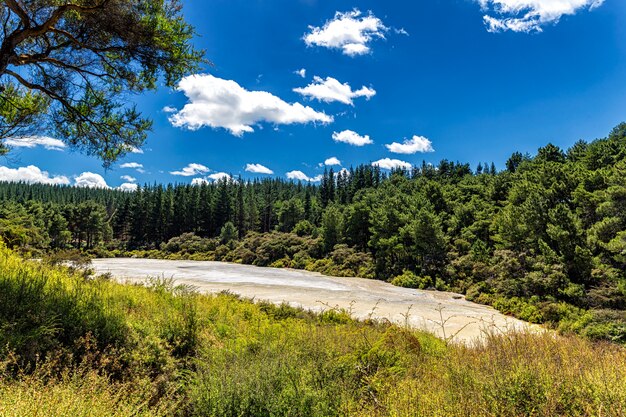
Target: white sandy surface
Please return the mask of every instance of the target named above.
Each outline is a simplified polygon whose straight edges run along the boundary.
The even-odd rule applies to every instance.
[[[330,277],[311,272],[287,269],[266,268],[219,262],[197,261],[177,261],[127,258],[95,259],[92,265],[98,274],[110,272],[118,281],[143,282],[149,277],[173,278],[177,283],[191,285],[201,292],[215,293],[227,290],[245,297],[279,304],[285,302],[291,305],[317,311],[333,308],[343,308],[350,311],[354,317],[362,319],[369,318],[385,320],[434,332],[440,336],[466,343],[477,340],[483,336],[485,331],[497,332],[528,328],[527,323],[504,315],[492,308],[467,301],[461,296],[453,293],[400,288],[385,282],[370,279]]]

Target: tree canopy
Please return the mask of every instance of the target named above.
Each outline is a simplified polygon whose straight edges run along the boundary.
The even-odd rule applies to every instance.
[[[131,150],[142,145],[152,122],[141,115],[128,99],[129,94],[156,89],[161,80],[166,86],[173,87],[181,77],[196,70],[203,61],[202,54],[190,44],[194,29],[183,20],[180,0],[5,0],[0,7],[0,18],[3,22],[0,40],[0,141],[6,138],[48,134],[57,136],[73,147],[101,159],[106,167]],[[0,150],[5,154],[8,148],[0,142]]]
[[[0,183],[0,237],[12,247],[34,252],[77,248],[101,256],[131,255],[232,261],[265,266],[302,268],[337,276],[359,276],[388,280],[397,285],[455,291],[529,321],[553,323],[557,327],[626,344],[626,127],[623,123],[611,131],[608,137],[587,143],[579,141],[566,151],[550,144],[539,149],[534,156],[514,152],[503,170],[498,173],[493,163],[481,162],[481,170],[472,171],[468,164],[444,160],[435,166],[425,163],[410,170],[398,170],[387,173],[368,164],[336,172],[329,168],[318,186],[272,178],[250,181],[225,179],[209,184],[144,185],[135,192],[19,183]]]

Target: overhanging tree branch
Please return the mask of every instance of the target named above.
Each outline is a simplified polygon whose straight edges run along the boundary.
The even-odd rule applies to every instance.
[[[20,0],[6,0],[0,4],[5,14],[0,49],[0,92],[11,82],[8,77],[21,87],[11,88],[11,95],[0,94],[0,146],[11,126],[17,120],[15,108],[10,102],[30,104],[33,108],[28,119],[48,134],[58,136],[69,144],[99,156],[106,167],[130,149],[141,146],[151,125],[127,101],[126,92],[138,93],[157,88],[159,78],[172,87],[182,77],[197,70],[203,61],[202,54],[190,45],[194,30],[182,20],[180,0],[76,0],[60,3],[55,0],[24,1]],[[37,94],[46,100],[36,99]],[[20,101],[21,96],[29,99]]]

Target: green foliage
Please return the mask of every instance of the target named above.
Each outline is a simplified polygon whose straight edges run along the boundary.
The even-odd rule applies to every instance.
[[[0,139],[36,134],[56,134],[73,147],[99,157],[106,167],[142,143],[152,124],[128,103],[128,94],[156,89],[160,78],[171,88],[184,76],[198,69],[203,55],[190,45],[194,30],[183,20],[180,1],[176,0],[162,0],[79,2],[60,2],[48,0],[32,2],[5,2],[1,7],[4,34],[0,70],[2,88],[0,95]]]
[[[63,269],[23,260],[2,247],[0,259],[2,277],[0,332],[4,348],[0,352],[0,415],[39,416],[176,416],[372,416],[425,415],[468,416],[532,415],[621,416],[626,410],[626,353],[623,348],[604,343],[592,343],[581,338],[532,333],[487,334],[473,346],[447,344],[431,335],[384,323],[365,323],[351,319],[348,312],[330,308],[318,315],[283,304],[253,303],[231,294],[201,295],[161,277],[152,279],[143,286],[118,284],[112,281],[75,276]],[[624,334],[607,311],[597,315],[560,311],[578,318],[575,324],[592,337],[603,333]]]
[[[583,327],[564,325],[575,319],[557,312],[561,307],[545,311],[543,305],[567,305],[570,309],[623,311],[626,307],[625,283],[626,255],[626,123],[616,127],[607,138],[588,143],[578,142],[566,152],[551,144],[541,148],[536,156],[513,153],[505,171],[497,172],[489,163],[481,163],[481,172],[472,173],[467,164],[443,160],[435,168],[425,163],[409,171],[397,170],[386,176],[378,168],[364,165],[337,174],[328,169],[319,187],[275,179],[219,182],[199,185],[144,186],[134,193],[27,184],[0,184],[0,233],[11,246],[36,257],[41,251],[62,250],[73,247],[95,255],[120,254],[175,259],[220,260],[266,266],[301,268],[333,275],[372,277],[410,286],[453,290],[516,315],[571,330]],[[623,322],[618,314],[614,325],[619,329]]]
[[[45,357],[47,352],[66,347],[72,346],[74,342],[90,333],[104,346],[116,346],[124,340],[126,331],[123,316],[116,312],[111,311],[108,301],[100,296],[98,281],[88,286],[82,283],[83,277],[66,275],[61,270],[49,270],[45,266],[21,261],[4,248],[0,248],[0,268],[3,272],[0,276],[0,342],[3,354],[12,351],[20,352],[20,366],[30,366],[35,364],[39,357]]]
[[[173,238],[161,246],[162,250],[167,253],[176,253],[193,254],[201,252],[207,252],[216,249],[217,245],[214,240],[199,237],[193,233],[185,233],[181,235]]]
[[[392,284],[400,287],[426,289],[435,287],[435,284],[430,276],[420,277],[410,271],[406,270],[402,274],[395,277],[391,280]]]
[[[314,234],[315,228],[313,224],[312,224],[307,220],[302,220],[297,223],[294,227],[292,231],[292,233],[293,233],[301,237],[306,236],[310,236]]]
[[[321,225],[322,229],[321,233],[324,250],[326,252],[332,251],[336,244],[340,243],[342,238],[342,214],[336,206],[332,205],[326,209],[323,216]]]
[[[229,245],[238,238],[238,234],[237,230],[232,222],[228,222],[221,228],[219,240],[221,244]]]

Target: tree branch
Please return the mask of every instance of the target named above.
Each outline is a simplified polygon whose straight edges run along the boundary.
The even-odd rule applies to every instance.
[[[37,37],[49,31],[64,15],[66,13],[70,11],[75,11],[83,13],[90,13],[102,8],[107,4],[109,0],[104,0],[95,6],[88,7],[71,4],[65,4],[56,9],[52,14],[49,19],[42,24],[34,27],[26,27],[25,29],[16,32],[10,36],[10,41],[13,46],[15,46],[28,38]]]
[[[26,12],[20,4],[15,0],[5,0],[7,7],[17,15],[25,28],[29,28],[31,23],[30,18]]]

